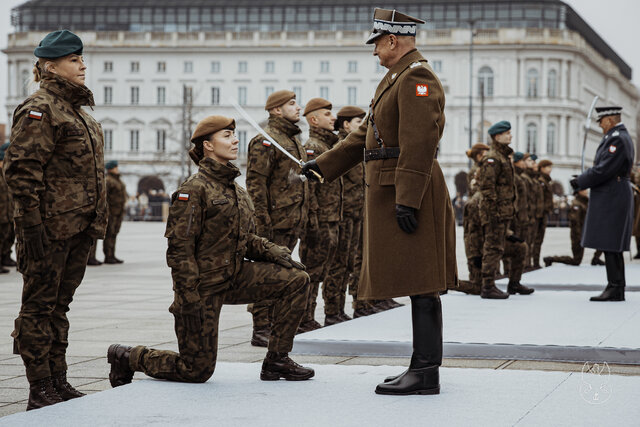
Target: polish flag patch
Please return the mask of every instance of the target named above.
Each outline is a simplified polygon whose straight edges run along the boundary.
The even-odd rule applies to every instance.
[[[617,148],[616,146],[612,145],[609,148],[609,152],[612,153],[612,154],[616,152]]]
[[[272,145],[271,142],[267,141],[268,140],[263,140],[262,144],[265,146],[270,147]]]
[[[29,113],[28,117],[32,119],[39,120],[41,120],[43,116],[43,113],[41,112],[35,111],[31,110],[33,111],[29,111]]]
[[[306,154],[310,156],[314,156],[315,154],[314,150],[307,149],[306,152]]]
[[[190,196],[188,193],[179,193],[178,198],[178,200],[184,201],[188,201]]]
[[[429,95],[428,86],[427,84],[416,84],[416,96],[427,96]]]

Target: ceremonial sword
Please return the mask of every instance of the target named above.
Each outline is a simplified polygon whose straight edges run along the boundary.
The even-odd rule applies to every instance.
[[[303,167],[305,163],[302,160],[298,159],[289,152],[277,142],[263,129],[259,125],[234,99],[230,97],[228,99],[232,105],[252,127],[264,136],[267,141],[273,145],[280,151],[289,158],[297,164],[298,166]],[[318,179],[321,183],[325,181],[322,176],[312,169],[311,171]],[[306,178],[304,175],[300,175],[300,179],[305,182]]]
[[[584,130],[584,136],[582,152],[581,161],[581,173],[584,173],[584,166],[586,146],[588,133],[591,127],[591,118],[593,110],[599,98],[600,97],[596,95],[593,100],[587,115]]]

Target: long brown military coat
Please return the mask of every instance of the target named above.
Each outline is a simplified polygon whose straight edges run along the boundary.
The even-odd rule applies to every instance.
[[[364,299],[378,299],[438,292],[457,285],[457,271],[455,253],[455,227],[453,210],[443,174],[435,156],[445,123],[444,109],[445,101],[443,89],[439,80],[420,53],[414,49],[390,69],[378,86],[371,107],[380,136],[387,147],[400,147],[400,158],[366,162],[365,171],[366,176],[363,263],[358,297]],[[331,150],[318,158],[317,163],[328,181],[334,180],[363,160],[363,149],[379,148],[369,116],[361,127],[353,132]],[[396,203],[417,209],[418,228],[414,234],[404,233],[398,226],[395,213]]]

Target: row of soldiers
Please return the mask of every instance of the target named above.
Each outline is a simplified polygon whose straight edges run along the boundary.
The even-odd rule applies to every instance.
[[[326,326],[352,319],[344,312],[347,288],[353,298],[354,318],[401,306],[392,299],[373,301],[358,300],[358,282],[362,259],[362,234],[364,207],[364,169],[362,163],[330,184],[303,181],[291,161],[262,134],[250,140],[248,151],[246,185],[255,209],[257,234],[293,251],[298,243],[300,256],[311,279],[307,308],[298,332],[306,332],[323,327],[315,318],[316,302],[321,282]],[[339,110],[336,117],[332,112],[332,103],[322,98],[310,99],[303,112],[293,91],[281,90],[272,93],[268,98],[264,109],[270,114],[264,131],[276,142],[296,158],[306,162],[331,149],[335,144],[361,125],[367,112],[355,106],[346,106]],[[248,310],[253,316],[253,333],[251,343],[255,346],[267,346],[271,325],[269,302],[249,304]],[[297,125],[301,111],[309,125],[309,138],[303,146],[300,138],[301,130]]]
[[[13,218],[13,207],[10,196],[8,187],[2,171],[2,167],[4,162],[5,152],[10,143],[5,143],[0,148],[0,274],[9,273],[9,271],[6,267],[15,267],[16,263],[11,257],[12,247],[14,243],[15,237]]]

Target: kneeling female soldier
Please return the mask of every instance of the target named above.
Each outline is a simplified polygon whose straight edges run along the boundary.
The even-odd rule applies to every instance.
[[[131,347],[114,344],[108,348],[108,361],[111,365],[110,382],[113,387],[130,383],[135,371],[143,372],[151,377],[184,382],[206,382],[215,370],[220,310],[223,304],[244,304],[262,301],[273,301],[273,324],[267,353],[260,376],[262,380],[305,380],[314,376],[314,371],[296,364],[288,356],[297,329],[304,312],[308,290],[309,276],[303,271],[304,266],[292,259],[289,250],[256,235],[252,204],[246,190],[233,181],[241,172],[229,161],[237,159],[238,141],[235,135],[235,120],[220,116],[210,116],[198,123],[191,140],[196,146],[188,153],[199,166],[199,171],[186,180],[173,195],[165,236],[168,240],[167,262],[172,271],[174,294],[174,301],[169,310],[174,316],[179,353],[150,349],[143,346]]]

